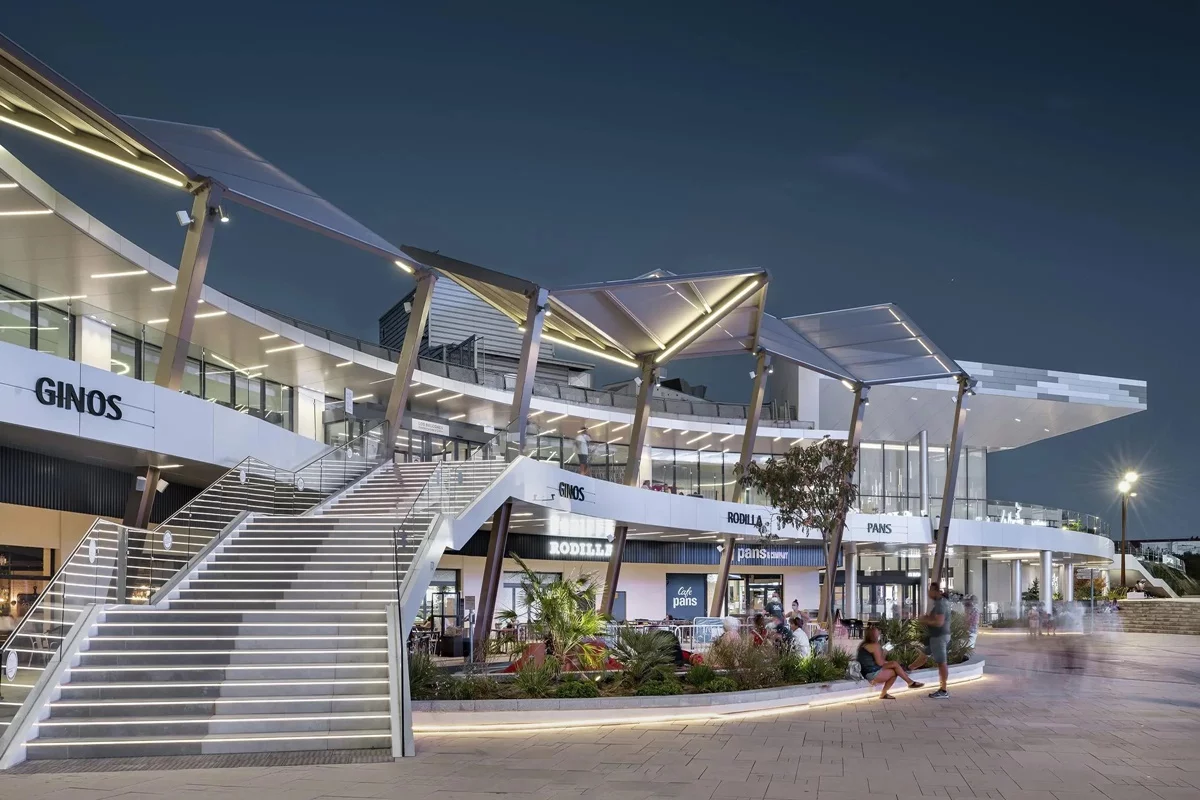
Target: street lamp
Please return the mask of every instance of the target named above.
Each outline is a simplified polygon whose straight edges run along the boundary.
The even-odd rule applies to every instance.
[[[1127,471],[1117,487],[1121,495],[1121,561],[1120,582],[1122,587],[1126,586],[1127,521],[1127,505],[1129,496],[1136,496],[1136,493],[1130,493],[1139,476],[1136,472]]]

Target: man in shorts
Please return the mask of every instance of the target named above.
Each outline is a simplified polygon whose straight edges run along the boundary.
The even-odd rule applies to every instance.
[[[579,474],[586,476],[590,474],[590,467],[589,463],[590,447],[591,440],[586,427],[581,427],[575,439],[576,451],[578,457],[579,467]]]
[[[927,629],[929,637],[929,658],[938,664],[939,688],[928,696],[935,699],[947,699],[949,695],[946,687],[948,675],[948,657],[947,652],[950,639],[950,610],[949,603],[938,583],[932,582],[929,587],[929,596],[931,603],[929,612],[921,618]]]

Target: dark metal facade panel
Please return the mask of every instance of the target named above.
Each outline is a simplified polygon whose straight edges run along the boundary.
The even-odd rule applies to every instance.
[[[0,502],[63,511],[119,518],[123,517],[126,503],[138,477],[134,473],[15,448],[0,447]],[[161,522],[201,491],[193,487],[171,483],[156,499],[151,519],[155,522]]]
[[[510,533],[508,539],[508,555],[515,555],[523,559],[593,562],[605,562],[608,558],[603,555],[605,539],[568,539],[547,535]],[[630,539],[625,546],[623,561],[627,563],[639,563],[675,565],[719,566],[721,555],[717,543],[688,542]],[[765,543],[750,542],[735,545],[734,567],[824,567],[823,549],[819,544]],[[551,552],[551,542],[560,543],[564,541],[593,543],[597,546],[592,555],[569,557]],[[478,531],[460,551],[447,551],[448,554],[483,557],[487,555],[488,531]]]

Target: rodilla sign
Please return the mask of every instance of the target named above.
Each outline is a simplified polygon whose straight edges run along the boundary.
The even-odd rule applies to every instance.
[[[691,620],[698,616],[704,616],[706,612],[706,586],[707,578],[706,574],[684,573],[667,573],[666,578],[666,613],[670,618]]]

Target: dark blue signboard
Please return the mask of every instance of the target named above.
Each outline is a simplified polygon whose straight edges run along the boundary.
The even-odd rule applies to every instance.
[[[707,612],[706,606],[706,575],[690,573],[666,573],[666,614],[669,618],[690,620],[698,616],[705,616]]]

